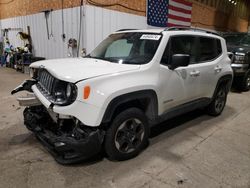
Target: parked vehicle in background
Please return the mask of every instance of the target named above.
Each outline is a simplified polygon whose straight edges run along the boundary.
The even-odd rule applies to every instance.
[[[113,33],[97,46],[95,50],[84,58],[51,60],[36,62],[31,65],[32,80],[28,80],[14,90],[12,94],[22,90],[27,90],[34,93],[26,98],[20,98],[19,103],[29,106],[24,111],[24,123],[51,152],[59,163],[74,163],[96,154],[103,148],[111,160],[125,160],[137,156],[148,144],[150,127],[171,118],[196,109],[203,108],[212,116],[217,116],[221,114],[225,106],[233,75],[224,38],[207,31],[185,28],[169,28],[155,30],[124,30]]]
[[[233,53],[234,54],[231,65],[233,69],[234,73],[234,80],[236,87],[243,91],[247,91],[250,90],[250,34],[244,33],[227,33],[222,36],[226,39],[227,47],[228,51]]]

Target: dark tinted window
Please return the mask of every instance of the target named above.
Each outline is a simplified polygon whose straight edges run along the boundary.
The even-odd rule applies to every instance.
[[[216,42],[217,54],[216,56],[219,56],[222,52],[221,41],[218,39],[216,39]]]
[[[197,55],[196,54],[195,41],[195,37],[191,36],[177,36],[175,37],[171,37],[165,50],[161,61],[162,64],[169,64],[170,61],[171,63],[171,59],[172,55],[177,54],[186,54],[190,55],[190,63],[194,63],[196,60]]]
[[[246,34],[245,33],[243,34],[230,34],[226,35],[228,34],[223,35],[228,45],[229,44],[234,44],[239,43]]]
[[[250,35],[247,35],[243,38],[242,38],[240,42],[241,44],[250,45]]]
[[[208,61],[214,59],[216,57],[215,44],[215,40],[211,38],[201,37],[200,38],[200,56],[199,61]]]
[[[200,38],[199,49],[200,53],[199,54],[199,62],[210,61],[214,60],[222,54],[222,50],[221,43],[219,39],[210,38],[206,37],[198,37]]]

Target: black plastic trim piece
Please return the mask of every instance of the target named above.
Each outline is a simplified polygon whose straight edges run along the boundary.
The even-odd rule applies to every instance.
[[[225,75],[221,77],[218,81],[213,95],[213,100],[215,96],[220,85],[224,83],[228,85],[226,85],[227,92],[229,92],[231,88],[233,80],[233,76],[229,74],[227,75]]]
[[[177,106],[165,112],[161,115],[154,121],[152,121],[150,122],[151,126],[154,125],[158,124],[162,122],[170,119],[185,113],[192,111],[196,109],[205,107],[210,104],[210,102],[213,100],[210,98],[201,98],[190,102]]]
[[[137,30],[139,29],[121,29],[116,31],[117,32],[128,31]]]
[[[11,91],[11,95],[12,95],[21,91],[26,91],[33,92],[31,88],[33,85],[37,83],[37,81],[35,80],[25,80],[24,82],[13,90]]]
[[[116,109],[121,105],[130,104],[128,103],[136,100],[148,100],[149,103],[148,104],[146,107],[145,112],[146,116],[150,119],[153,119],[157,117],[158,115],[158,101],[157,96],[155,91],[151,90],[140,90],[142,91],[138,91],[130,93],[125,94],[117,97],[110,102],[106,110],[102,120],[103,123],[107,123],[111,121]]]

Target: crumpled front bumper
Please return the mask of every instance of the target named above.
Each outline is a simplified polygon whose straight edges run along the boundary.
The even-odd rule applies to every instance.
[[[52,155],[58,163],[63,164],[72,164],[80,162],[93,156],[100,152],[103,138],[103,136],[100,131],[99,132],[98,130],[90,134],[89,137],[81,140],[77,140],[71,137],[60,137],[55,135],[51,132],[47,131],[39,132],[35,132],[35,134],[37,138],[45,147]]]
[[[56,125],[53,127],[53,120],[50,119],[49,115],[42,111],[45,108],[41,106],[42,107],[29,107],[24,110],[24,123],[28,129],[34,133],[37,138],[45,147],[52,155],[58,163],[63,164],[70,164],[77,163],[84,160],[89,158],[99,153],[101,150],[104,137],[104,131],[100,129],[82,126],[81,128],[74,126],[73,131],[65,132],[60,132]]]

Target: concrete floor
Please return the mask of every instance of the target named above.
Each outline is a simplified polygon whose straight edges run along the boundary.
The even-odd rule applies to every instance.
[[[110,188],[115,187],[119,188],[124,187],[151,187],[156,188],[185,187],[198,188],[209,187],[213,188],[220,187],[229,187],[250,188],[250,96],[250,92],[241,93],[231,92],[228,97],[227,105],[222,115],[216,118],[210,117],[199,111],[193,112],[172,120],[165,122],[158,126],[153,128],[149,147],[136,158],[128,161],[120,162],[112,162],[104,158],[94,161],[87,161],[75,166],[63,166],[56,163],[51,156],[37,141],[34,137],[23,125],[22,112],[24,108],[20,108],[15,100],[15,96],[10,96],[10,91],[28,76],[6,68],[0,68],[0,187],[19,187],[65,187],[69,188],[74,187],[105,187]]]

